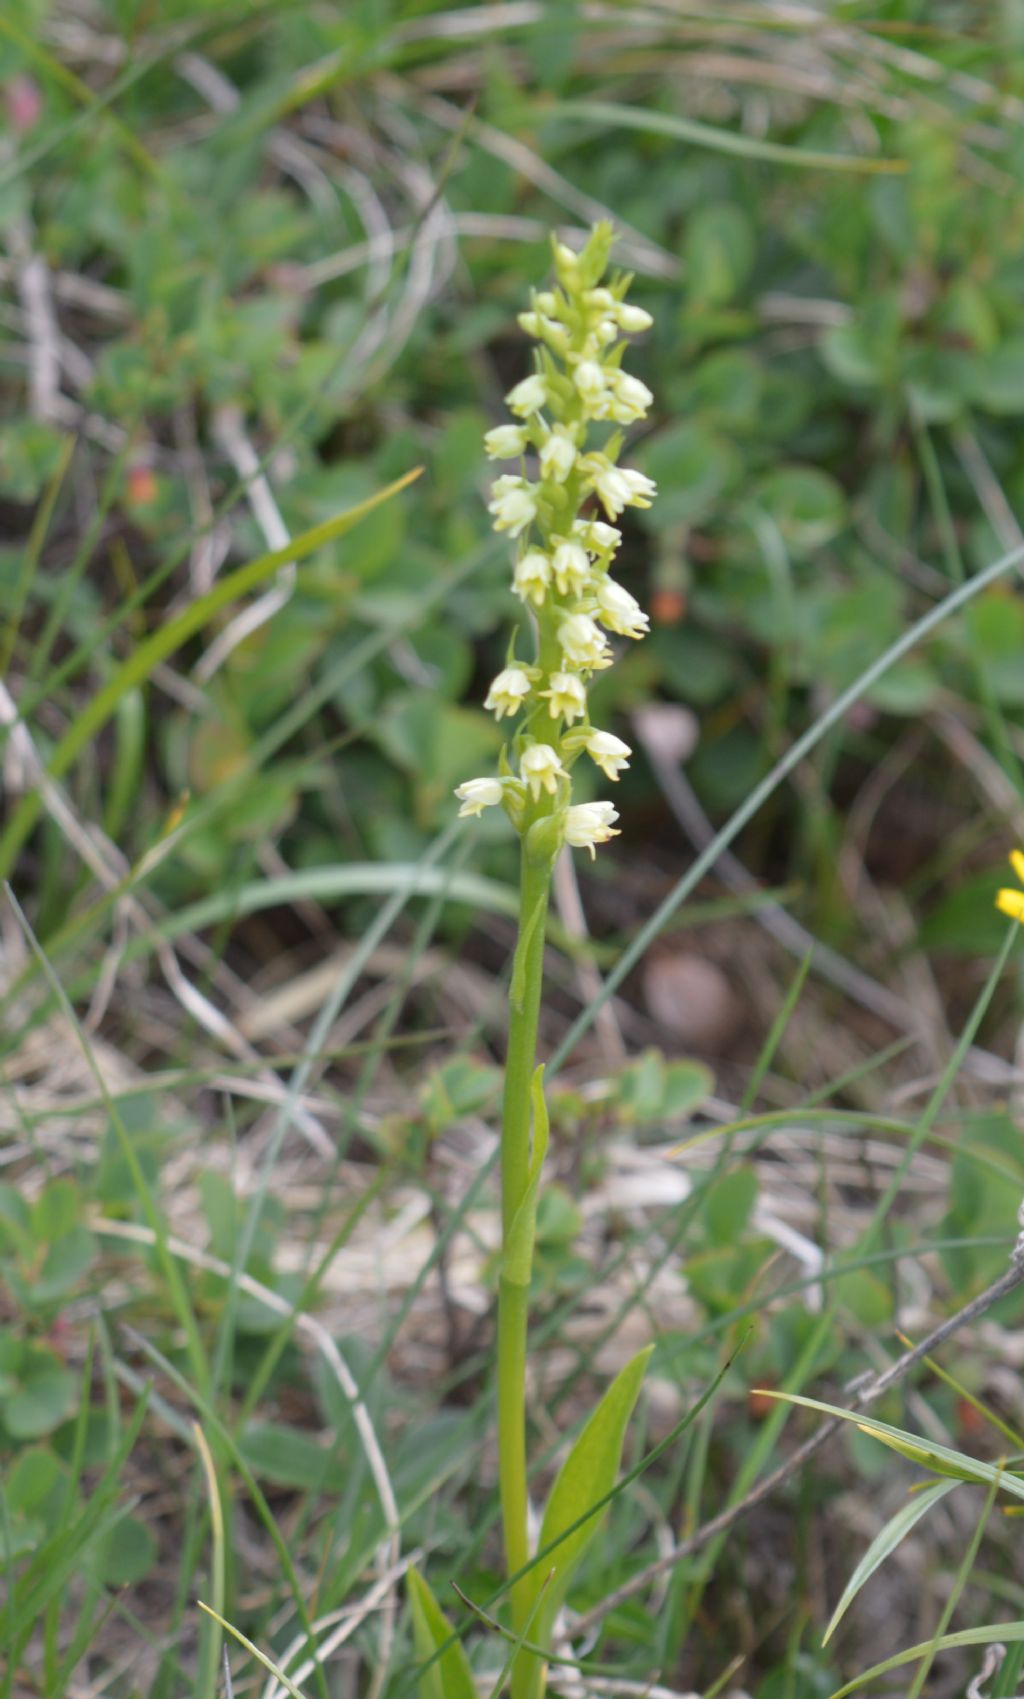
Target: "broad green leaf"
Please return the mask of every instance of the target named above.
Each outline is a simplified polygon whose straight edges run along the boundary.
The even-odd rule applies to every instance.
[[[533,1633],[541,1645],[546,1644],[551,1626],[566,1597],[572,1576],[585,1550],[599,1530],[602,1511],[588,1517],[588,1510],[612,1491],[618,1475],[626,1427],[637,1400],[653,1345],[641,1350],[615,1378],[581,1432],[553,1483],[544,1515],[538,1545],[540,1551],[558,1542],[549,1559],[542,1559],[532,1572],[530,1583],[533,1604],[543,1592]]]
[[[477,1690],[465,1651],[428,1585],[416,1569],[410,1568],[407,1577],[407,1588],[412,1615],[415,1646],[418,1662],[430,1665],[419,1677],[420,1699],[478,1699]]]
[[[945,1479],[925,1487],[888,1521],[871,1543],[852,1574],[831,1618],[823,1638],[823,1644],[828,1642],[857,1593],[924,1515],[959,1483]]]
[[[13,1438],[33,1438],[50,1432],[62,1422],[73,1407],[77,1391],[77,1379],[52,1352],[40,1347],[30,1347],[19,1372],[17,1389],[6,1398],[2,1407],[3,1424]]]
[[[71,1233],[79,1221],[82,1210],[80,1193],[74,1181],[61,1177],[48,1184],[33,1207],[32,1214],[32,1225],[35,1236],[42,1242],[51,1243]]]
[[[348,1470],[343,1458],[335,1456],[332,1449],[326,1449],[310,1434],[277,1422],[253,1422],[246,1425],[239,1439],[239,1452],[260,1480],[309,1492],[343,1492],[348,1478]]]
[[[152,1568],[157,1556],[157,1542],[149,1526],[137,1517],[126,1515],[114,1526],[101,1535],[88,1554],[88,1567],[95,1579],[105,1586],[118,1587],[138,1582]]]
[[[990,1486],[995,1483],[1015,1497],[1024,1499],[1024,1477],[999,1465],[987,1464],[958,1451],[919,1438],[862,1413],[845,1409],[803,1396],[765,1390],[763,1395],[807,1407],[852,1423],[862,1432],[888,1446],[918,1466],[957,1481],[963,1481]]]

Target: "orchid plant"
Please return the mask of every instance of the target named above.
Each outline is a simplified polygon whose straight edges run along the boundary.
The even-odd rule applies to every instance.
[[[540,1699],[546,1679],[545,1658],[575,1567],[599,1525],[599,1509],[617,1480],[625,1429],[640,1389],[648,1350],[629,1362],[606,1392],[570,1451],[550,1490],[536,1545],[531,1541],[527,1462],[527,1323],[536,1211],[549,1130],[536,1054],[546,917],[554,863],[565,845],[591,852],[616,835],[617,810],[609,800],[572,803],[572,768],[585,757],[611,782],[627,767],[631,749],[618,735],[591,723],[586,687],[594,673],[614,663],[613,638],[641,639],[649,620],[632,595],[610,573],[622,536],[614,523],[627,507],[649,508],[656,488],[644,473],[619,464],[624,428],[643,419],[653,398],[647,387],[622,366],[630,335],[650,328],[650,314],[628,302],[629,275],[607,273],[614,231],[600,223],[579,254],[560,242],[552,244],[556,287],[537,292],[518,323],[535,342],[534,368],[505,398],[513,419],[486,433],[485,450],[494,461],[519,461],[519,470],[496,478],[489,507],[496,529],[516,541],[511,587],[530,618],[533,652],[523,657],[514,631],[503,668],[489,687],[484,706],[516,725],[495,774],[466,780],[456,791],[463,817],[501,806],[521,839],[520,922],[509,995],[509,1029],[501,1136],[502,1248],[498,1319],[498,1410],[499,1482],[514,1653],[510,1674],[512,1699]],[[438,1669],[443,1699],[474,1692],[468,1664],[424,1582],[416,1575],[410,1590],[420,1660]]]

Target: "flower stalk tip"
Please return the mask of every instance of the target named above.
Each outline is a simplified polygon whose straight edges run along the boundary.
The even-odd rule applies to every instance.
[[[542,819],[553,822],[556,841],[589,850],[615,836],[616,810],[610,802],[572,804],[572,766],[584,753],[613,782],[627,768],[631,750],[619,737],[591,724],[587,693],[590,678],[615,660],[610,637],[640,640],[649,632],[649,618],[632,594],[610,574],[623,535],[614,523],[627,508],[648,508],[656,493],[654,482],[640,471],[619,464],[623,428],[644,419],[654,397],[646,385],[622,367],[629,336],[651,328],[651,315],[626,300],[629,277],[607,273],[614,232],[609,224],[596,225],[581,253],[553,242],[554,286],[536,291],[518,323],[536,343],[534,372],[517,382],[505,398],[512,419],[487,431],[483,447],[493,461],[520,461],[520,469],[496,477],[488,506],[495,528],[517,542],[511,587],[531,617],[536,650],[530,663],[517,659],[513,640],[504,668],[489,687],[484,706],[500,720],[517,721],[510,749],[502,756],[501,780],[474,779],[457,788],[464,816],[501,802],[519,832],[528,833]]]

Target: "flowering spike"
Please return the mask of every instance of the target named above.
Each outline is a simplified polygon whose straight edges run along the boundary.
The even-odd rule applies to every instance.
[[[543,826],[544,840],[589,850],[615,836],[617,812],[610,802],[571,804],[571,767],[584,752],[611,781],[627,767],[630,747],[612,733],[594,728],[589,721],[586,680],[614,660],[608,634],[640,640],[650,624],[638,601],[608,573],[623,537],[614,523],[627,508],[646,508],[656,495],[654,483],[640,471],[618,465],[624,428],[644,418],[653,398],[646,385],[622,368],[629,335],[649,329],[651,315],[625,301],[631,278],[625,273],[606,274],[615,231],[602,222],[578,253],[556,238],[552,244],[556,286],[535,291],[518,324],[535,342],[535,370],[512,387],[505,399],[513,420],[497,424],[485,435],[485,451],[492,460],[526,459],[519,475],[501,474],[493,483],[489,505],[496,530],[518,540],[511,587],[529,614],[537,643],[534,663],[519,661],[513,635],[502,670],[490,685],[484,704],[500,719],[518,720],[495,779],[471,779],[456,790],[466,816],[500,802],[517,830],[532,844]],[[591,432],[604,425],[603,442]]]

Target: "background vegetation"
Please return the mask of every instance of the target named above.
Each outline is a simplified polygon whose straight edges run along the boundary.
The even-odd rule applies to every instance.
[[[503,821],[456,828],[451,787],[491,763],[500,736],[479,705],[511,617],[506,551],[488,534],[481,438],[526,360],[515,313],[548,270],[548,240],[610,215],[654,326],[633,363],[658,400],[635,459],[663,492],[628,528],[629,586],[652,611],[655,635],[616,667],[595,710],[643,753],[620,788],[624,836],[594,864],[561,871],[543,1040],[556,1061],[553,1186],[541,1218],[535,1438],[548,1459],[604,1381],[647,1339],[656,1345],[630,1469],[725,1375],[693,1424],[618,1496],[570,1603],[587,1621],[551,1678],[567,1692],[823,1694],[909,1643],[1024,1616],[1015,1530],[977,1484],[934,1497],[823,1648],[822,1634],[854,1566],[921,1472],[852,1427],[735,1523],[640,1584],[646,1566],[748,1495],[817,1422],[751,1389],[781,1388],[835,1402],[1004,1272],[1024,1181],[1019,1109],[1020,964],[991,901],[1024,815],[1024,607],[1017,568],[1024,479],[1024,7],[999,3],[755,4],[227,0],[9,0],[0,17],[0,749],[3,781],[0,1068],[0,1427],[3,1695],[223,1693],[220,1632],[194,1601],[220,1609],[311,1694],[410,1694],[416,1677],[402,1566],[417,1554],[490,1689],[503,1648],[448,1585],[489,1609],[498,1587],[491,1375],[494,1133],[516,852]],[[1023,1303],[1011,1293],[874,1406],[884,1420],[986,1463],[1020,1452]],[[812,726],[823,730],[677,907],[696,856]],[[841,693],[960,585],[1009,554],[1012,563],[843,705]],[[969,1648],[936,1662],[931,1692],[961,1692],[984,1656]],[[1014,1648],[986,1666],[993,1698],[1017,1691]],[[234,1692],[274,1681],[232,1642]],[[308,1667],[314,1621],[327,1668]]]

